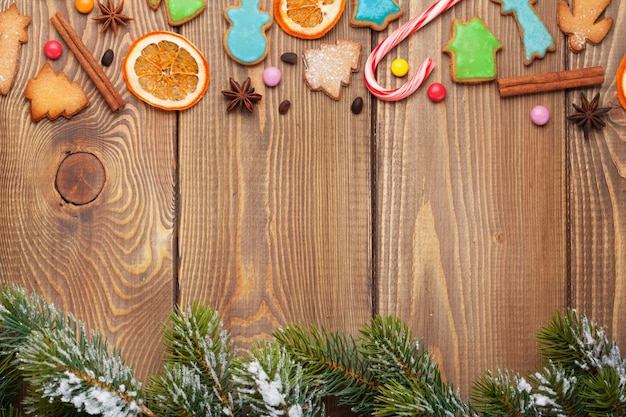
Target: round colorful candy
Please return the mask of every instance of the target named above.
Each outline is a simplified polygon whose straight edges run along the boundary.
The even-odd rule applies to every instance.
[[[550,112],[545,106],[541,105],[537,105],[531,110],[530,117],[533,123],[539,126],[543,126],[543,125],[547,124],[550,118]]]
[[[50,59],[55,60],[59,58],[62,54],[63,52],[63,48],[61,44],[57,41],[55,40],[51,40],[47,42],[46,42],[44,46],[44,54]]]
[[[267,86],[272,87],[277,86],[281,82],[282,76],[281,70],[279,68],[271,66],[264,69],[262,76],[263,81]]]
[[[443,101],[445,98],[447,93],[446,89],[444,85],[440,83],[434,83],[429,86],[427,93],[430,100],[437,103]]]
[[[94,6],[94,0],[75,0],[75,7],[78,12],[84,14],[90,13],[93,10]]]
[[[407,75],[409,71],[409,65],[407,61],[401,58],[398,58],[393,61],[391,65],[391,70],[392,74],[399,78],[403,77]]]

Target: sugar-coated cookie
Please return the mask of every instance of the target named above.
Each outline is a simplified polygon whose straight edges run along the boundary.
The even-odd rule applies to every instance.
[[[451,56],[450,62],[451,78],[454,82],[465,83],[478,83],[492,80],[496,78],[496,53],[502,48],[502,44],[486,26],[479,17],[474,17],[465,23],[457,18],[452,22],[451,37],[443,50]]]
[[[55,73],[51,65],[47,61],[34,78],[28,81],[25,91],[25,96],[31,103],[31,117],[33,121],[38,121],[45,117],[54,120],[60,116],[70,118],[88,105],[89,101],[80,85],[76,82],[70,82],[63,72]]]
[[[529,65],[537,58],[543,58],[547,52],[552,52],[556,50],[555,43],[545,24],[534,8],[532,7],[536,0],[491,0],[501,5],[501,14],[506,15],[512,15],[515,17],[524,47],[524,64]]]
[[[31,18],[27,16],[21,15],[15,3],[13,3],[8,9],[0,13],[0,94],[7,95],[12,87],[17,69],[21,44],[28,41],[28,35],[25,28],[30,24]]]
[[[348,86],[351,81],[351,74],[359,70],[361,53],[361,45],[355,42],[346,40],[338,40],[335,45],[331,44],[322,43],[319,49],[304,49],[302,54],[305,67],[304,79],[309,88],[314,91],[321,90],[333,99],[338,100],[341,98],[342,86]]]
[[[567,0],[561,0],[558,5],[557,18],[557,23],[562,32],[568,35],[568,46],[572,51],[577,53],[584,50],[587,42],[595,45],[601,42],[611,29],[613,21],[612,17],[606,17],[598,21],[600,16],[609,5],[612,0],[572,0],[572,9],[571,11]]]
[[[353,0],[353,11],[350,24],[355,27],[369,27],[374,30],[381,31],[385,29],[391,21],[395,20],[402,16],[403,10],[395,0]]]
[[[268,52],[268,41],[266,32],[272,24],[272,16],[268,13],[262,12],[259,8],[260,0],[239,0],[238,6],[230,6],[225,9],[224,15],[230,26],[224,37],[223,45],[228,55],[237,62],[244,65],[254,65],[264,60]]]

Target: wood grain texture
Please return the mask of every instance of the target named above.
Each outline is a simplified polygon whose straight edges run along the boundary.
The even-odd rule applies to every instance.
[[[615,79],[617,69],[624,56],[626,30],[622,24],[626,18],[626,4],[613,1],[605,11],[605,15],[613,18],[615,23],[608,35],[598,46],[589,45],[582,54],[568,54],[568,65],[573,68],[599,64],[604,66],[607,79],[602,87],[582,91],[591,99],[596,93],[600,94],[600,107],[613,107],[605,119],[607,127],[601,131],[593,131],[588,141],[584,140],[582,130],[568,124],[568,168],[570,175],[568,194],[570,205],[571,297],[573,307],[585,312],[607,328],[612,336],[623,346],[626,342],[623,321],[626,317],[626,283],[625,246],[626,208],[624,204],[626,196],[626,116],[617,99]],[[567,109],[568,114],[575,112],[571,103],[580,103],[580,92],[572,92],[568,94]]]
[[[0,199],[3,203],[0,212],[0,282],[12,282],[39,293],[62,309],[73,312],[90,326],[101,330],[125,353],[128,363],[136,365],[139,376],[144,377],[161,366],[160,327],[174,303],[173,282],[173,250],[175,197],[175,115],[150,109],[129,94],[121,74],[121,60],[133,39],[155,25],[145,23],[154,14],[147,8],[127,4],[127,11],[137,19],[116,37],[113,33],[98,34],[99,26],[87,16],[76,14],[72,1],[62,2],[20,2],[21,12],[32,17],[28,43],[23,45],[18,76],[12,91],[7,97],[0,97],[0,140],[3,145],[0,150]],[[49,16],[62,9],[97,61],[106,49],[113,48],[116,55],[115,63],[105,70],[128,103],[123,110],[113,114],[66,46],[62,58],[51,63],[56,71],[63,71],[82,86],[90,100],[90,105],[72,119],[43,120],[37,123],[30,121],[29,104],[23,94],[27,80],[33,77],[46,60],[42,52],[44,43],[50,38],[60,39],[49,23]],[[104,166],[106,179],[102,192],[93,202],[80,206],[66,203],[55,188],[56,171],[66,155],[85,151],[99,159]],[[12,2],[0,0],[0,9],[4,10]]]
[[[376,239],[378,307],[379,313],[401,316],[437,355],[447,379],[466,394],[477,375],[488,369],[507,367],[525,373],[538,363],[533,334],[553,311],[565,305],[566,274],[565,253],[565,151],[563,118],[557,116],[546,126],[539,128],[529,121],[530,108],[543,103],[557,115],[564,109],[564,93],[544,94],[508,99],[499,98],[495,82],[473,85],[456,84],[450,81],[449,57],[441,55],[440,48],[449,40],[452,18],[466,19],[478,14],[505,46],[497,56],[497,69],[501,77],[559,70],[563,55],[554,53],[528,67],[523,66],[521,43],[514,18],[501,16],[497,5],[490,2],[460,4],[403,43],[387,58],[406,57],[415,67],[428,55],[438,64],[427,83],[442,82],[449,91],[445,101],[437,105],[429,101],[424,88],[408,100],[395,103],[379,103],[377,115],[377,234]],[[394,86],[405,81],[392,78],[387,70],[379,70],[382,85]],[[425,6],[420,1],[412,1],[406,6],[410,16],[417,16]],[[555,22],[554,10],[539,6],[546,22]],[[551,33],[556,34],[556,24],[548,24]]]
[[[301,58],[303,48],[318,48],[321,42],[333,43],[338,39],[347,37],[362,44],[364,52],[370,49],[369,30],[356,31],[348,29],[349,16],[344,15],[335,29],[321,40],[303,41],[287,36],[275,22],[268,32],[270,52],[263,64],[245,67],[227,58],[221,41],[229,26],[223,16],[224,2],[207,3],[207,13],[211,24],[201,20],[191,22],[182,28],[182,33],[196,43],[207,56],[212,74],[210,87],[202,103],[180,116],[179,152],[180,164],[180,272],[181,304],[197,300],[217,308],[239,346],[247,346],[251,341],[267,336],[279,325],[291,322],[314,323],[336,329],[354,330],[371,316],[370,235],[370,121],[367,110],[357,117],[350,113],[351,100],[359,94],[369,103],[361,74],[355,74],[351,86],[343,89],[343,98],[336,102],[320,92],[310,92],[304,82],[302,61],[293,66],[282,63],[279,58],[283,52],[295,52]],[[253,114],[242,112],[225,113],[228,102],[221,95],[231,77],[241,82],[249,75],[252,85],[264,97]],[[283,72],[282,84],[274,88],[265,87],[261,77],[264,66],[279,66]],[[285,99],[293,103],[286,115],[278,114],[279,103]],[[262,10],[271,10],[272,1],[261,1]]]

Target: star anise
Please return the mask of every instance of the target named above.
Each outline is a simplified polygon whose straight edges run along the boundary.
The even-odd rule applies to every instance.
[[[235,109],[240,109],[244,107],[250,112],[254,112],[254,105],[262,99],[262,94],[255,93],[255,89],[251,85],[251,80],[249,76],[240,86],[232,77],[229,79],[231,90],[226,90],[222,91],[223,96],[231,100],[226,109],[229,112]]]
[[[584,137],[587,141],[592,127],[597,130],[599,130],[607,125],[605,123],[602,119],[602,116],[608,112],[612,108],[598,108],[599,102],[599,93],[589,102],[584,93],[581,93],[581,104],[579,105],[573,103],[573,107],[576,109],[576,113],[567,116],[567,119],[575,122],[579,126],[583,127]]]
[[[116,7],[113,5],[112,0],[107,0],[108,5],[106,6],[98,1],[98,6],[101,14],[98,16],[91,19],[103,24],[103,25],[100,31],[101,33],[106,31],[107,29],[111,28],[117,36],[120,25],[126,26],[128,21],[134,20],[133,18],[122,14],[124,4],[124,0]]]

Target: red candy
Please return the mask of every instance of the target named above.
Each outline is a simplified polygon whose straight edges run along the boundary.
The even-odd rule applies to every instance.
[[[430,100],[437,103],[440,102],[444,100],[446,96],[446,89],[444,85],[440,83],[435,83],[431,84],[427,91],[427,94]]]
[[[62,45],[57,41],[55,40],[49,40],[44,46],[44,53],[49,59],[56,60],[62,55],[63,49]]]

